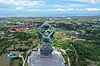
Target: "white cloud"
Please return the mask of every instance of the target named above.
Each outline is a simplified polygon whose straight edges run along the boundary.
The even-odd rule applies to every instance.
[[[100,8],[87,8],[84,10],[89,11],[100,11]]]
[[[71,8],[66,10],[70,11],[75,11],[75,9]]]
[[[33,12],[78,12],[91,11],[95,12],[96,11],[100,11],[100,8],[87,8],[83,9],[77,8],[67,8],[69,9],[65,8],[66,9],[61,8],[58,8],[54,9],[31,9],[26,11]]]
[[[50,9],[46,10],[48,9],[29,9],[26,11],[33,12],[51,12],[56,10]]]
[[[57,8],[55,9],[34,9],[28,10],[26,11],[35,12],[64,12],[68,10]]]
[[[76,9],[72,8],[66,9],[61,8],[57,8],[55,9],[34,9],[28,10],[26,11],[35,12],[62,12],[75,11],[82,11],[82,9]]]
[[[65,9],[57,8],[58,9],[54,9],[54,11],[61,11],[59,12],[63,11],[67,11]]]
[[[74,8],[79,7],[84,7],[88,5],[85,4],[71,4],[66,7],[70,8]]]
[[[87,2],[91,4],[100,4],[100,0],[73,0],[76,1],[83,2]]]
[[[70,8],[66,10],[69,11],[77,11],[78,12],[83,11],[85,10],[78,8],[80,9],[76,8]]]
[[[58,4],[53,4],[55,5],[50,5],[50,7],[55,7],[56,8],[57,7],[62,8],[66,8],[67,6],[66,4],[66,6]]]
[[[74,1],[85,2],[90,2],[87,0],[76,0]]]
[[[96,0],[90,0],[88,1],[92,4],[96,4],[97,3]]]
[[[41,6],[45,5],[45,1],[40,0],[42,1],[36,1],[32,0],[34,1],[22,0],[0,0],[0,3],[11,5],[20,6],[29,6],[34,7]]]
[[[63,0],[66,1],[75,1],[82,2],[86,2],[92,4],[100,4],[100,0]]]
[[[21,10],[25,8],[22,7],[16,7],[16,10]]]
[[[71,8],[84,7],[88,5],[84,4],[72,4],[66,5],[54,4],[56,5],[52,5],[49,7],[58,8]]]

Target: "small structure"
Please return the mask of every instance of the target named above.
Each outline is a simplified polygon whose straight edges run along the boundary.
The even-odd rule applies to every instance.
[[[19,56],[20,52],[18,51],[9,51],[8,54],[7,54],[3,57],[8,58],[14,58]]]
[[[0,39],[3,39],[5,37],[5,33],[2,31],[0,31]]]

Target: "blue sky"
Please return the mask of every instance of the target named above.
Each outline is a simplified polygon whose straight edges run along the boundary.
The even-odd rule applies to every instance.
[[[91,16],[100,15],[100,0],[0,0],[0,17],[58,17],[73,16]]]

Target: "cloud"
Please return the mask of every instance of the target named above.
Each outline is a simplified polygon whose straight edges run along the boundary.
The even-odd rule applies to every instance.
[[[85,4],[71,4],[66,7],[70,8],[74,8],[83,7],[88,6]]]
[[[51,5],[49,5],[50,7],[57,8],[57,7],[62,8],[66,8],[67,6],[67,5],[55,4]]]
[[[65,0],[59,1],[61,0],[54,0],[56,1],[52,0],[0,0],[0,14],[1,12],[5,13],[9,13],[7,14],[11,13],[9,14],[14,13],[15,13],[15,14],[19,12],[21,13],[19,14],[24,14],[24,13],[28,15],[30,14],[30,15],[35,12],[38,16],[39,13],[44,13],[42,14],[46,15],[46,13],[55,13],[53,14],[57,13],[61,13],[63,14],[65,13],[72,14],[72,12],[78,13],[76,14],[83,12],[81,13],[85,12],[83,13],[88,12],[88,13],[95,12],[100,12],[100,4],[99,6],[100,0]]]
[[[28,10],[26,11],[33,12],[70,12],[73,11],[71,12],[78,11],[84,11],[81,9],[70,8],[66,9],[60,8],[57,8],[53,9],[34,9]]]
[[[100,0],[75,0],[73,1],[85,2],[92,4],[100,4]]]
[[[36,1],[32,0],[34,1],[24,0],[0,0],[0,3],[5,4],[16,6],[25,6],[34,7],[41,6],[45,5],[45,2],[41,0],[40,1]]]
[[[74,11],[76,9],[71,8],[66,10],[70,11]]]
[[[62,12],[63,11],[67,11],[64,9],[59,8],[52,10],[54,11],[58,11]]]
[[[55,10],[51,9],[29,9],[26,11],[31,12],[48,12],[57,11],[54,9]]]
[[[43,10],[39,9],[29,9],[31,10],[26,10],[32,12],[38,12]]]
[[[60,12],[65,11],[67,10],[58,8],[56,9],[34,9],[28,10],[26,11],[33,12],[58,12],[59,11]]]
[[[65,9],[67,8],[57,8],[53,9],[30,9],[26,11],[33,12],[84,12],[88,11],[86,12],[91,11],[93,12],[100,11],[100,8],[87,8],[83,9],[77,8],[71,8]]]
[[[53,4],[55,5],[51,5],[50,7],[55,8],[73,8],[84,7],[88,5],[84,4],[69,4],[65,5],[57,4]]]
[[[88,1],[92,4],[96,4],[97,3],[96,0],[90,0]]]
[[[100,11],[100,8],[87,8],[84,10],[89,11]]]
[[[20,10],[24,9],[24,7],[16,7],[16,10]]]

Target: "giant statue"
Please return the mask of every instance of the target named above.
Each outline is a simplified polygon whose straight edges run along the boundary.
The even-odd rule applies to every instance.
[[[54,30],[48,23],[44,22],[39,28],[37,32],[38,34],[38,36],[40,40],[40,52],[41,56],[51,56],[52,54],[53,49],[52,46],[52,40],[54,32]]]

